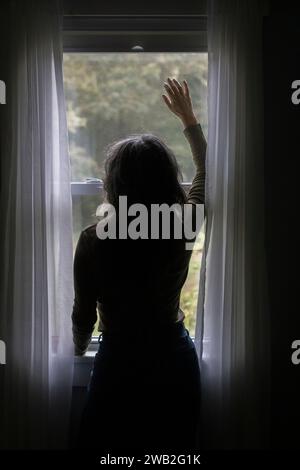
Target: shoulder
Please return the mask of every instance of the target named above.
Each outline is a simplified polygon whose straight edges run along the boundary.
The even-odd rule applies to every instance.
[[[88,226],[82,230],[79,236],[78,240],[77,247],[84,248],[89,250],[93,245],[96,239],[97,241],[98,239],[96,231],[96,225],[98,224],[94,224]]]
[[[93,224],[88,226],[82,230],[81,235],[85,238],[92,238],[97,237],[96,230],[97,224]]]

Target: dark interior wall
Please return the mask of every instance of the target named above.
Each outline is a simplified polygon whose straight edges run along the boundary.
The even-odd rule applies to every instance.
[[[105,2],[102,0],[63,0],[65,14],[74,14],[78,15],[83,14],[121,15],[182,15],[203,14],[206,10],[206,0],[186,0],[181,2],[168,0],[149,0],[144,2],[135,0],[114,0],[109,2]]]
[[[300,185],[299,181],[300,105],[296,106],[291,103],[291,85],[294,80],[300,79],[300,12],[287,3],[277,6],[275,1],[269,16],[265,19],[264,38],[265,113],[265,172],[266,194],[266,221],[267,235],[266,240],[271,310],[272,358],[272,443],[274,448],[300,448],[300,435],[299,431],[300,417],[299,395],[300,389],[300,365],[296,366],[291,363],[291,344],[296,339],[300,339],[300,319],[298,303],[299,291],[298,282],[299,276],[298,207]]]

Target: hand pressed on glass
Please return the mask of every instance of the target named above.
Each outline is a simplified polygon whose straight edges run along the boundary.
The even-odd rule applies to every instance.
[[[193,106],[188,86],[186,80],[183,80],[183,86],[179,81],[174,78],[172,80],[169,76],[166,83],[165,81],[164,86],[168,94],[168,95],[163,94],[162,97],[164,101],[172,113],[179,117],[185,128],[198,122],[193,109]]]

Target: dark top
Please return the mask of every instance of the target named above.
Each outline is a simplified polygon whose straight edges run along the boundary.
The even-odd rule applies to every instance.
[[[188,268],[192,251],[186,249],[186,239],[121,239],[109,239],[101,240],[96,236],[96,223],[82,231],[77,244],[74,260],[74,282],[75,296],[72,316],[73,326],[73,336],[76,354],[83,354],[88,347],[97,318],[97,307],[100,318],[99,331],[108,331],[137,332],[152,324],[167,325],[184,319],[184,313],[179,309],[180,294],[188,273]],[[205,182],[205,165],[206,143],[200,124],[196,124],[186,127],[183,132],[190,145],[196,169],[196,173],[188,194],[188,203],[197,204],[204,204]]]

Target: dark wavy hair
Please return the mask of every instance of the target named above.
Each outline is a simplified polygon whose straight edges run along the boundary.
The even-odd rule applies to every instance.
[[[104,186],[107,196],[107,200],[116,208],[118,208],[118,198],[122,195],[127,195],[128,204],[138,203],[142,203],[148,206],[152,203],[166,203],[170,205],[174,203],[182,204],[186,202],[186,194],[180,183],[182,180],[182,175],[179,168],[174,154],[170,148],[154,135],[148,134],[134,134],[111,144],[106,149],[105,176]]]

